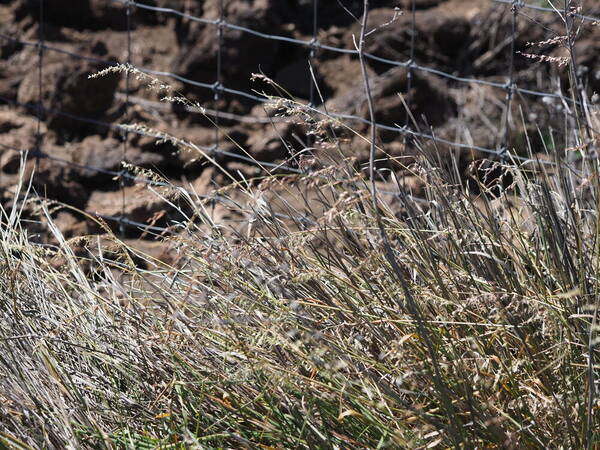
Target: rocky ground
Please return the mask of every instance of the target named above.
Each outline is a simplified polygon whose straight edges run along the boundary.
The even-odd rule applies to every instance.
[[[99,61],[127,61],[128,32],[124,5],[110,0],[45,0],[42,28],[39,0],[0,0],[0,167],[0,185],[5,206],[10,203],[18,175],[20,154],[9,149],[34,149],[39,146],[45,154],[76,164],[68,164],[47,158],[40,159],[34,185],[40,194],[92,213],[117,216],[121,211],[122,193],[113,173],[121,171],[123,156],[122,132],[99,123],[140,123],[208,148],[215,144],[215,131],[207,119],[178,105],[158,104],[160,94],[148,90],[142,81],[132,80],[129,87],[131,107],[126,108],[126,78],[118,73],[90,81],[87,75],[107,67]],[[407,69],[372,60],[368,61],[379,123],[404,125],[409,122],[400,92],[409,106],[417,128],[440,137],[493,149],[501,147],[505,89],[460,82],[423,71],[414,71],[409,92]],[[458,76],[503,83],[507,80],[512,16],[509,5],[483,0],[416,0],[414,62],[424,66]],[[175,73],[185,78],[211,84],[216,81],[219,42],[215,26],[195,22],[177,15],[136,8],[131,17],[131,62],[136,66]],[[168,77],[159,77],[187,97],[212,110],[228,113],[220,116],[219,148],[227,152],[294,166],[298,160],[289,156],[304,149],[304,125],[280,120],[262,105],[243,97],[224,94],[215,102],[212,90],[189,85]],[[251,81],[251,75],[260,71],[273,79],[294,98],[306,103],[312,95],[307,61],[309,49],[286,41],[272,40],[225,28],[221,56],[223,85],[240,91],[277,93],[262,81]],[[518,52],[558,57],[565,55],[560,43],[529,45],[564,34],[561,23],[551,14],[523,9],[518,17],[513,76],[520,87],[552,92],[569,87],[566,69],[552,63],[525,57]],[[155,170],[174,183],[194,188],[200,194],[207,194],[230,179],[212,168],[207,161],[146,136],[130,134],[125,158],[134,165]],[[312,39],[312,1],[225,0],[226,21],[259,31],[304,40]],[[357,56],[317,49],[312,62],[319,90],[329,111],[368,117]],[[373,0],[367,49],[371,54],[397,61],[410,59],[411,25],[410,0]],[[544,139],[535,127],[559,126],[564,118],[561,101],[516,94],[511,119],[510,142],[517,152],[524,152],[525,130],[532,131],[534,152],[542,152]],[[318,42],[345,49],[353,49],[362,1],[345,0],[346,11],[334,0],[319,2]],[[600,90],[600,28],[587,23],[579,27],[576,56],[582,78],[590,93]],[[125,213],[136,222],[163,224],[169,219],[170,207],[137,186],[127,185]],[[144,0],[146,4],[168,8],[212,20],[219,18],[218,1]],[[102,231],[93,222],[70,210],[56,211],[57,223],[69,237]],[[417,150],[394,131],[380,131],[380,145],[392,156],[409,156]],[[367,144],[356,135],[340,130],[343,152],[362,163],[368,160]],[[216,154],[217,162],[236,177],[260,175],[260,169],[235,157]],[[38,50],[34,45],[42,32],[47,47],[43,52],[41,137],[37,140]],[[471,159],[484,156],[476,151],[456,151],[463,169]],[[599,15],[600,2],[587,0],[584,13]],[[317,138],[314,153],[327,153],[327,146]],[[363,123],[348,122],[360,134],[368,129]],[[217,220],[231,216],[224,207],[217,211]],[[443,157],[451,148],[437,144]],[[30,172],[37,161],[32,156],[27,163]],[[128,237],[137,237],[140,233],[130,228]],[[81,166],[93,166],[101,171],[92,171]],[[91,119],[83,123],[72,116]]]

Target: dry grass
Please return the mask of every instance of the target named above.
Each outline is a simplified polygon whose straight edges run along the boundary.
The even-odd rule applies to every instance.
[[[598,264],[597,170],[586,162],[545,175],[506,164],[514,182],[497,197],[468,195],[453,172],[436,167],[424,156],[409,170],[427,183],[425,200],[403,196],[390,205],[380,202],[380,215],[400,270],[389,265],[367,185],[359,176],[340,182],[350,167],[283,179],[268,178],[248,191],[287,189],[299,199],[309,183],[324,203],[315,209],[315,199],[286,213],[303,221],[282,218],[263,202],[252,208],[253,232],[237,235],[199,220],[171,243],[183,257],[177,269],[152,261],[153,270],[140,270],[114,235],[111,256],[95,256],[93,277],[64,243],[55,249],[40,249],[18,228],[18,214],[4,213],[1,239],[0,438],[7,447],[88,448],[226,447],[345,448],[428,447],[581,448],[590,438],[597,443],[598,403],[594,392],[590,400],[590,382],[596,383]],[[48,259],[59,255],[66,261],[60,270],[53,269]],[[188,198],[200,217],[204,217],[198,202]]]

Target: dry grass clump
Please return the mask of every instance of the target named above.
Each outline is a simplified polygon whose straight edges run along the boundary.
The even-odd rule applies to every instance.
[[[0,334],[0,442],[10,448],[226,448],[445,448],[579,448],[597,441],[598,403],[595,390],[598,352],[596,348],[598,275],[597,172],[593,164],[556,168],[551,175],[505,164],[514,182],[496,197],[469,195],[451,172],[436,166],[424,156],[408,170],[426,183],[426,198],[417,199],[403,193],[373,210],[369,185],[359,176],[343,181],[338,169],[283,179],[270,178],[245,193],[257,197],[284,189],[299,200],[311,189],[310,201],[292,206],[283,195],[247,203],[253,232],[237,234],[200,219],[171,243],[183,255],[179,267],[167,267],[145,255],[134,255],[153,263],[154,270],[140,270],[115,236],[113,247],[123,247],[120,258],[96,254],[94,277],[90,277],[55,229],[59,247],[40,250],[18,227],[18,212],[4,214],[0,250]],[[376,216],[383,222],[397,266],[390,265]],[[47,257],[60,255],[67,263],[54,270]],[[201,205],[190,198],[198,218],[205,217]]]

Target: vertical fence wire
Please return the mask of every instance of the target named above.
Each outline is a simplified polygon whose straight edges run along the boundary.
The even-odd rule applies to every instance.
[[[39,170],[39,164],[43,148],[43,140],[41,127],[43,118],[43,113],[44,109],[43,104],[43,67],[44,45],[45,36],[44,35],[44,0],[40,0],[39,5],[38,43],[38,102],[36,110],[37,120],[36,126],[35,147],[34,156],[35,154],[35,171]]]
[[[416,0],[412,0],[411,5],[411,20],[410,43],[410,54],[407,69],[407,90],[406,98],[408,102],[411,94],[413,77],[414,73],[415,57],[416,26]],[[404,141],[405,148],[409,145],[413,138],[409,134],[405,134]],[[410,118],[408,111],[406,111],[405,128],[408,129]]]
[[[220,123],[221,115],[220,108],[221,96],[223,92],[223,54],[225,21],[225,7],[224,0],[214,0],[218,1],[219,17],[216,26],[217,50],[217,55],[215,74],[215,81],[212,86],[213,92],[213,107],[214,111],[213,118],[215,132],[214,137],[214,143],[212,147],[212,153],[214,156],[218,155],[221,144],[221,136]],[[209,203],[211,213],[211,217],[214,217],[216,202],[212,199]]]
[[[316,107],[315,96],[315,83],[312,69],[314,66],[315,57],[316,53],[316,47],[318,35],[318,0],[313,0],[312,4],[313,8],[312,21],[312,36],[309,55],[309,61],[311,69],[309,76],[309,99],[310,107]]]
[[[318,0],[312,0],[312,38],[310,43],[309,60],[309,102],[310,108],[316,108],[316,92],[315,79],[316,75],[314,71],[316,52],[318,40]],[[315,136],[309,133],[306,137],[307,145],[309,147],[313,146],[315,142]]]
[[[127,41],[127,69],[125,72],[125,91],[124,114],[125,123],[128,123],[130,119],[129,115],[130,93],[130,68],[132,63],[131,38],[131,28],[132,10],[130,0],[127,0],[125,13],[126,15]],[[125,234],[125,222],[126,200],[126,193],[125,189],[126,185],[126,178],[127,170],[125,166],[127,162],[129,133],[126,129],[122,129],[121,134],[123,142],[122,151],[122,162],[121,175],[119,178],[119,184],[121,191],[121,214],[119,222],[119,230],[122,238]]]
[[[575,115],[578,129],[585,129],[587,142],[591,144],[593,135],[589,122],[585,119],[583,124],[579,122],[579,117],[586,117],[587,113],[585,109],[586,102],[583,95],[584,89],[578,69],[575,47],[576,36],[578,32],[574,22],[577,15],[577,3],[571,0],[564,0],[563,10],[566,33],[566,40],[569,57],[569,76],[574,110],[577,112],[580,107],[580,113]],[[585,143],[579,142],[574,142],[573,146],[577,147]]]
[[[220,126],[220,105],[223,82],[223,71],[222,67],[223,61],[223,38],[225,19],[225,11],[224,0],[219,0],[219,17],[216,28],[217,44],[216,78],[216,79],[213,85],[213,101],[215,134],[214,143],[214,148],[215,152],[219,149],[221,137]]]
[[[520,5],[520,0],[513,0],[510,10],[512,14],[511,21],[511,39],[510,52],[508,58],[508,68],[509,72],[507,82],[505,86],[506,91],[505,102],[505,107],[503,127],[503,135],[499,150],[499,155],[504,162],[509,152],[510,140],[510,126],[512,99],[514,92],[514,58],[517,33],[517,21]]]

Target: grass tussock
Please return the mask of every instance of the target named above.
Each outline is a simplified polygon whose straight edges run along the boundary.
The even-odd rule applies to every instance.
[[[269,177],[246,190],[246,213],[252,226],[237,234],[211,222],[202,204],[188,197],[198,219],[170,242],[181,256],[177,267],[170,267],[125,247],[114,235],[111,256],[99,250],[84,265],[54,228],[59,245],[51,249],[35,246],[18,227],[18,210],[4,212],[0,244],[0,442],[11,448],[45,447],[52,448],[439,448],[579,448],[597,439],[598,403],[595,391],[598,352],[596,346],[599,265],[596,169],[586,163],[536,172],[507,163],[503,168],[513,181],[507,188],[480,184],[482,195],[469,195],[453,171],[439,168],[424,156],[407,169],[426,184],[424,199],[403,194],[386,202],[383,195],[375,212],[368,183],[339,166],[313,174],[283,178]],[[377,216],[385,226],[386,240],[379,232]],[[139,270],[141,258],[151,269]],[[292,206],[287,199],[307,199]],[[391,249],[394,265],[385,255]],[[52,259],[64,261],[57,269]]]

